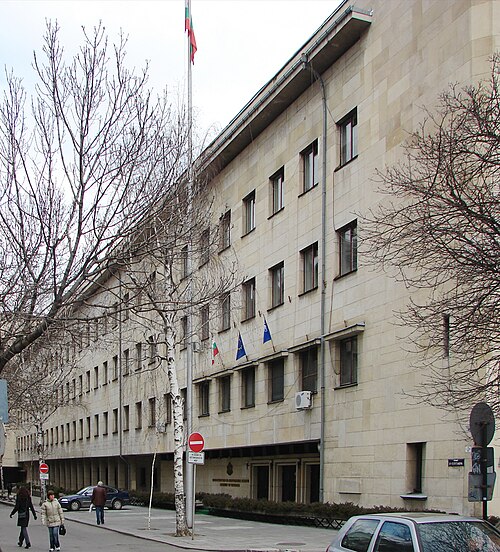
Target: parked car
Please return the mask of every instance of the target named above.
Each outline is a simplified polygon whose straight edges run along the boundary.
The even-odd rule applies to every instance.
[[[325,552],[496,552],[500,552],[500,531],[487,522],[476,518],[452,515],[421,513],[384,513],[378,514],[354,516],[347,521]]]
[[[59,501],[63,509],[77,511],[81,508],[89,508],[91,503],[91,499],[94,486],[89,486],[82,489],[73,495],[67,495],[60,498]],[[121,491],[111,487],[105,486],[107,491],[106,502],[106,507],[111,509],[120,510],[123,505],[129,504],[130,500],[129,492],[125,491]]]

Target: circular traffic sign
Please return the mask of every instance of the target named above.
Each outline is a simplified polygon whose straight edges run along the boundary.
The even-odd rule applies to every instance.
[[[188,439],[188,445],[191,451],[194,452],[200,452],[203,450],[205,442],[203,436],[199,433],[191,433]]]
[[[473,407],[470,416],[470,430],[474,440],[474,443],[478,446],[486,447],[491,441],[495,432],[495,421],[494,414],[490,406],[486,403],[480,402]]]
[[[39,467],[40,473],[48,473],[49,469],[48,465],[45,463],[40,463]]]

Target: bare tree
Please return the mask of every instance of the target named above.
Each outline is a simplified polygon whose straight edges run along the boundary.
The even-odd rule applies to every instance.
[[[119,261],[117,243],[124,240],[147,214],[152,216],[166,187],[185,169],[184,155],[187,133],[182,114],[171,109],[165,95],[155,100],[148,89],[147,67],[137,76],[125,67],[126,40],[122,35],[117,45],[110,47],[103,27],[99,26],[89,33],[84,30],[84,41],[78,52],[68,61],[59,40],[57,24],[48,23],[43,50],[44,62],[35,54],[33,65],[38,81],[30,102],[20,80],[9,72],[0,108],[0,353],[0,374],[8,362],[47,333],[51,326],[76,312],[72,305],[82,290],[104,278],[113,264]]]
[[[428,369],[426,378],[418,393],[419,398],[450,411],[462,411],[476,402],[486,400],[500,416],[500,329],[499,324],[500,280],[500,58],[497,54],[492,60],[490,79],[473,86],[461,87],[455,85],[442,94],[436,112],[426,111],[426,120],[410,138],[405,147],[406,158],[399,164],[378,173],[383,191],[390,199],[364,217],[362,232],[364,248],[368,259],[382,268],[394,272],[410,290],[426,290],[414,298],[401,315],[402,322],[413,329],[412,342],[419,353],[417,365]]]

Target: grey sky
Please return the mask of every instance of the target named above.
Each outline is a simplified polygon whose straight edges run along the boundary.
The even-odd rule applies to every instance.
[[[339,4],[339,0],[191,0],[194,27],[198,48],[193,69],[193,103],[200,130],[222,129],[263,84],[273,76]],[[13,68],[16,75],[22,76],[29,88],[32,71],[30,66],[34,49],[40,52],[46,19],[57,20],[61,28],[61,36],[67,52],[72,54],[82,39],[81,25],[92,27],[102,20],[111,39],[115,40],[121,28],[129,37],[128,52],[128,64],[140,67],[149,59],[151,84],[157,90],[167,86],[170,91],[185,93],[187,69],[187,48],[184,30],[184,0],[60,0],[56,1],[32,0],[0,0],[0,88],[5,86],[4,67]]]

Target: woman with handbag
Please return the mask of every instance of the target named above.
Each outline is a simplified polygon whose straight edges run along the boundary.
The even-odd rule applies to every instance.
[[[47,500],[43,502],[41,507],[42,517],[42,524],[48,527],[49,534],[50,550],[51,552],[56,551],[60,551],[59,534],[65,533],[64,524],[64,516],[62,508],[55,496],[54,491],[50,490],[47,493]]]
[[[11,518],[17,512],[18,515],[17,524],[20,528],[19,540],[18,541],[18,546],[22,546],[24,540],[26,549],[31,547],[30,541],[27,528],[29,524],[29,515],[30,509],[36,521],[37,516],[33,506],[32,500],[29,492],[27,488],[21,487],[17,493],[15,505],[10,515]]]

